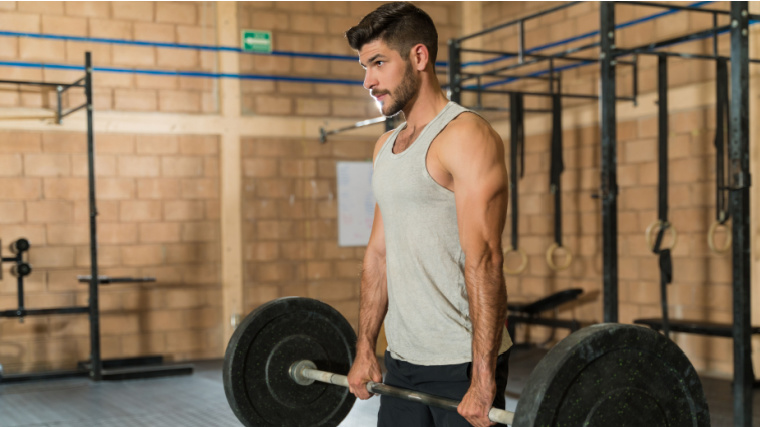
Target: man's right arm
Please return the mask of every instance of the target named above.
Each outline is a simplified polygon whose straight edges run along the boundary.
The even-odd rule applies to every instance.
[[[348,375],[349,390],[360,399],[368,399],[371,395],[366,388],[366,383],[370,381],[382,382],[382,375],[375,351],[379,333],[387,311],[388,303],[386,268],[386,251],[384,230],[382,218],[379,207],[375,205],[374,218],[369,241],[363,260],[360,295],[359,329],[357,339],[356,358]],[[373,158],[377,158],[377,154],[388,136],[387,133],[377,142]]]

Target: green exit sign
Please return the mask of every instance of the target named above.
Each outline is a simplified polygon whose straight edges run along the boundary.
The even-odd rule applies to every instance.
[[[267,53],[272,53],[272,33],[268,31],[244,30],[242,32],[242,50],[246,52]]]

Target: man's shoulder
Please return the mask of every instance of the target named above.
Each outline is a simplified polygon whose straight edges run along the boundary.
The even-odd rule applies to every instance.
[[[442,139],[455,143],[471,143],[475,140],[486,142],[496,140],[501,142],[500,138],[488,121],[481,116],[471,111],[464,111],[451,121],[441,133]]]

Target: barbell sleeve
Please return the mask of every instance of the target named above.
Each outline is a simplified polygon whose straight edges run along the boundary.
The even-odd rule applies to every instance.
[[[367,389],[370,393],[400,398],[425,404],[431,406],[456,411],[460,402],[458,401],[420,392],[413,391],[375,382],[367,382]],[[304,360],[294,363],[290,369],[290,376],[297,383],[301,385],[309,385],[315,381],[342,386],[348,388],[349,386],[346,376],[318,370],[313,362]],[[491,421],[507,425],[512,425],[514,417],[513,412],[491,407],[488,416]]]

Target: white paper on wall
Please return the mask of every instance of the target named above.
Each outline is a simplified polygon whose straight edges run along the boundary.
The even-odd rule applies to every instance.
[[[372,167],[372,162],[337,162],[338,206],[338,216],[339,246],[366,246],[369,239],[374,215],[375,199],[371,189]]]

